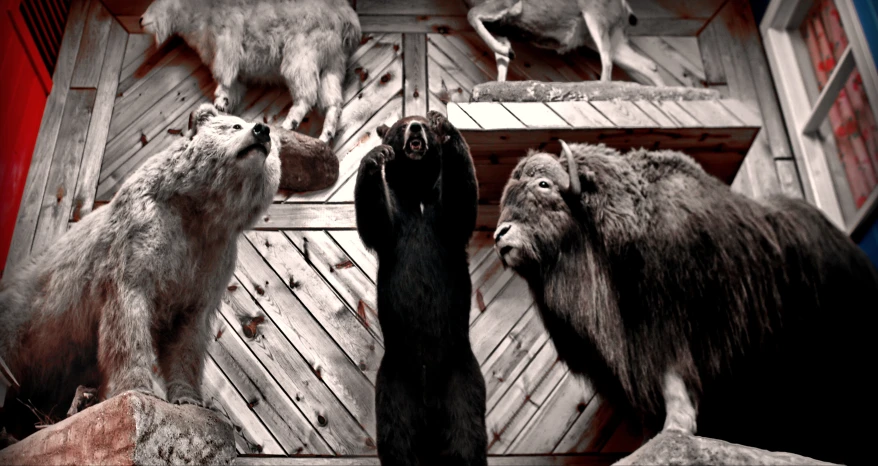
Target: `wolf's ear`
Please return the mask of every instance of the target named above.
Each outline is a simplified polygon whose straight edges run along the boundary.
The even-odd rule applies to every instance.
[[[213,104],[207,103],[203,103],[195,110],[190,114],[188,128],[190,138],[196,135],[200,127],[211,118],[217,116],[219,112]]]
[[[382,124],[376,130],[379,137],[383,139],[388,132],[390,128],[386,125]]]

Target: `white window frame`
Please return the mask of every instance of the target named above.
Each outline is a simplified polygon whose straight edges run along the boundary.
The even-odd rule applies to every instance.
[[[844,173],[839,176],[841,165],[836,155],[827,153],[816,131],[827,121],[828,113],[855,66],[861,75],[872,113],[878,118],[878,70],[869,49],[859,18],[852,0],[834,0],[849,44],[813,105],[814,75],[803,72],[803,57],[799,54],[803,47],[796,43],[802,41],[799,28],[814,0],[771,0],[760,25],[760,29],[768,60],[775,82],[785,121],[807,200],[822,210],[832,222],[849,235],[854,235],[862,228],[867,227],[866,221],[878,206],[878,187],[874,188],[864,204],[857,210],[851,200],[837,194],[850,192]]]

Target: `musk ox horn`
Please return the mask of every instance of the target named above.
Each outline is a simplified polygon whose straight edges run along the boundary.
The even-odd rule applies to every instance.
[[[566,158],[568,163],[569,183],[568,192],[573,195],[581,195],[581,188],[578,169],[575,159],[570,148],[565,141],[558,139],[562,147],[562,151]]]

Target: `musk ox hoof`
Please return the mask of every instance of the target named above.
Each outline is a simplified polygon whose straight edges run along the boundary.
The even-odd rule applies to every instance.
[[[337,181],[339,174],[339,161],[328,144],[324,141],[283,127],[271,126],[271,132],[279,137],[280,141],[279,155],[281,160],[281,172],[280,189],[295,192],[304,192],[320,190],[330,187]]]
[[[203,408],[207,408],[206,407],[203,401],[189,396],[185,396],[177,398],[173,402],[173,404],[178,405],[192,405]]]
[[[72,416],[85,409],[98,403],[98,390],[95,388],[86,387],[81,385],[77,387],[74,398],[67,413],[67,417]]]

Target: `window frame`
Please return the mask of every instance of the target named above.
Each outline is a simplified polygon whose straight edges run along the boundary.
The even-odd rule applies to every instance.
[[[838,61],[826,84],[812,104],[813,91],[816,87],[813,76],[802,72],[801,37],[799,28],[814,0],[771,0],[759,27],[770,67],[775,81],[777,93],[807,200],[822,210],[832,222],[855,240],[870,226],[878,208],[878,187],[874,187],[864,204],[857,210],[852,201],[837,193],[850,193],[846,178],[838,175],[842,165],[835,155],[827,152],[817,131],[825,124],[831,108],[855,67],[860,73],[872,113],[878,119],[878,71],[857,12],[852,0],[834,0],[848,41],[848,47]]]

